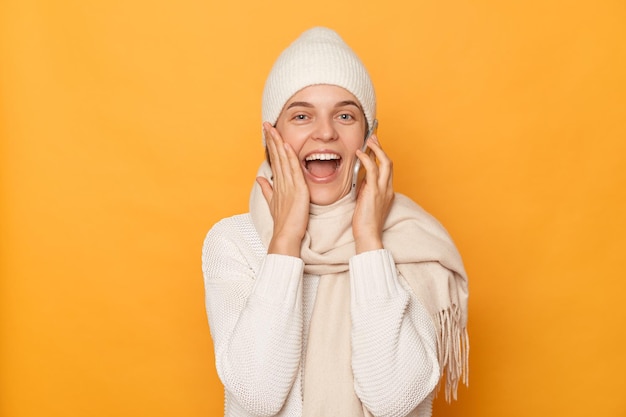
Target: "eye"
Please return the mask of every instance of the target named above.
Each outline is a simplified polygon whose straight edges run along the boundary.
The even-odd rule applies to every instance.
[[[343,113],[339,115],[339,117],[340,119],[346,121],[353,120],[353,116],[351,114]]]
[[[307,119],[307,115],[303,114],[297,114],[293,116],[293,120],[302,121]]]

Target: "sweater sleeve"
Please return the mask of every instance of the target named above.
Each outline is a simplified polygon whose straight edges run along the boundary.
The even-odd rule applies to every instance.
[[[356,393],[370,412],[377,417],[398,417],[407,415],[424,401],[432,401],[430,394],[434,389],[440,377],[436,346],[436,331],[430,315],[414,294],[403,283],[397,272],[391,253],[382,249],[359,254],[350,259],[352,334],[352,361]]]
[[[203,268],[206,306],[215,352],[217,372],[226,390],[251,414],[257,416],[271,416],[277,414],[283,406],[294,382],[300,364],[302,336],[302,287],[303,263],[301,259],[282,255],[266,255],[259,267],[250,262],[254,257],[244,242],[246,237],[237,234],[237,230],[221,221],[209,231],[203,246]]]

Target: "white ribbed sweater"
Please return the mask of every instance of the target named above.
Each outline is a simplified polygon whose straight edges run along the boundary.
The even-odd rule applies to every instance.
[[[302,376],[309,324],[315,300],[319,277],[303,273],[304,265],[300,258],[267,253],[253,225],[249,213],[224,219],[215,225],[207,235],[203,246],[202,263],[205,284],[207,313],[215,350],[216,368],[225,389],[225,417],[271,416],[300,417],[302,413]],[[386,249],[359,254],[350,259],[352,367],[355,378],[355,391],[374,417],[431,417],[433,392],[440,375],[436,351],[436,332],[431,317],[397,272],[391,255]],[[438,263],[424,263],[424,274],[437,273]]]

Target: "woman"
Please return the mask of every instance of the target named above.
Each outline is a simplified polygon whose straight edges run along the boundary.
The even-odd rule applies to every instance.
[[[461,258],[441,225],[408,198],[392,191],[392,164],[374,134],[366,139],[368,129],[374,125],[376,101],[372,82],[362,62],[334,31],[318,27],[306,31],[279,56],[266,82],[263,95],[263,133],[267,159],[261,166],[250,199],[250,212],[219,221],[208,233],[202,250],[207,312],[215,349],[217,371],[225,389],[225,416],[431,416],[432,398],[441,376],[446,372],[446,396],[455,395],[458,380],[466,378],[468,346],[466,328],[467,284]],[[353,168],[358,160],[367,171],[357,194],[351,193]],[[361,150],[365,140],[371,155]]]

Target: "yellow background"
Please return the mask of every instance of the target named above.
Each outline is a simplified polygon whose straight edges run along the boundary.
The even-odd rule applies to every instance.
[[[200,250],[205,232],[220,218],[247,210],[248,192],[263,154],[260,135],[260,97],[265,77],[278,53],[302,31],[316,24],[334,27],[355,50],[370,70],[378,95],[381,142],[394,160],[396,189],[412,197],[443,222],[461,249],[470,277],[471,385],[452,406],[438,399],[434,416],[626,416],[624,374],[626,370],[625,256],[626,244],[626,4],[623,0],[577,1],[409,1],[309,2],[113,0],[3,0],[0,6],[0,254],[0,415],[4,417],[48,416],[220,416],[223,391],[214,370],[212,346],[204,308]]]

